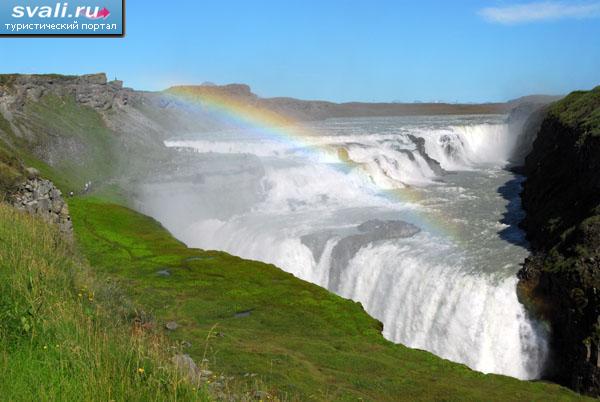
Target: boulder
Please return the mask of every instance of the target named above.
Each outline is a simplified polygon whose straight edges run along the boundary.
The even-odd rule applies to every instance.
[[[34,179],[38,177],[39,177],[40,172],[36,169],[32,167],[29,167],[25,169],[28,179]]]
[[[187,354],[176,354],[171,360],[178,372],[185,378],[192,383],[198,385],[201,381],[201,371],[192,358]]]
[[[175,321],[170,321],[165,324],[165,328],[170,331],[172,331],[176,330],[179,326]]]

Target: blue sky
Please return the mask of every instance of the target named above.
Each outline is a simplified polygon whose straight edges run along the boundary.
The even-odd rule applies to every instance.
[[[290,96],[307,99],[382,101],[436,100],[470,102],[505,100],[532,93],[558,94],[600,85],[600,1],[551,1],[539,2],[503,0],[478,1],[324,0],[251,0],[231,1],[181,0],[177,1],[127,0],[127,36],[123,39],[91,38],[0,38],[0,72],[81,74],[101,71],[124,80],[126,85],[139,89],[159,90],[174,84],[210,82],[221,84],[235,82],[248,83],[260,96]]]

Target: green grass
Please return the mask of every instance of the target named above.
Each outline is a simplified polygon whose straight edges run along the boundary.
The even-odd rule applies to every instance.
[[[37,102],[27,101],[23,108],[23,112],[14,117],[12,123],[19,132],[26,133],[26,136],[17,136],[10,123],[0,114],[0,147],[8,150],[22,161],[27,166],[34,167],[40,171],[43,177],[50,179],[63,191],[81,191],[86,181],[93,181],[96,187],[105,183],[114,177],[119,170],[122,158],[120,156],[117,135],[106,126],[100,114],[92,108],[80,105],[72,97],[59,97],[52,95],[45,95]]]
[[[573,92],[560,101],[554,103],[549,111],[549,115],[556,118],[567,127],[574,129],[579,129],[583,132],[582,141],[587,135],[596,136],[600,136],[600,85],[589,91],[577,91]]]
[[[0,139],[0,202],[4,195],[14,190],[25,178],[25,172],[23,167],[19,160],[5,147],[3,145]]]
[[[245,260],[221,252],[190,249],[175,239],[154,220],[124,207],[93,198],[79,198],[69,201],[79,247],[96,269],[117,279],[137,304],[153,314],[159,322],[174,320],[181,326],[168,334],[173,340],[190,342],[188,352],[197,361],[207,358],[212,368],[242,381],[254,373],[268,392],[282,399],[297,400],[571,400],[581,398],[567,389],[543,382],[525,382],[503,376],[482,374],[422,351],[414,350],[386,341],[380,333],[381,325],[365,313],[359,304],[344,299],[264,263]],[[156,275],[158,270],[170,270],[168,278]],[[212,328],[215,335],[210,337],[208,349],[205,341]],[[236,313],[251,311],[237,318]]]
[[[74,99],[68,97],[62,98],[46,94],[39,102],[28,102],[25,107],[25,113],[28,117],[26,122],[27,130],[35,134],[35,139],[33,143],[20,149],[44,149],[51,148],[60,157],[50,166],[39,162],[39,158],[29,153],[20,154],[26,164],[36,167],[47,177],[52,178],[56,185],[65,190],[79,191],[87,181],[102,182],[113,176],[117,170],[119,161],[115,160],[116,135],[106,127],[101,117],[95,110],[77,104]],[[56,149],[55,143],[58,138],[65,145],[65,149]]]
[[[18,137],[8,121],[0,113],[0,133],[4,133],[4,141],[0,136],[0,150],[4,149],[15,158],[19,158],[26,166],[34,167],[40,171],[43,177],[50,179],[64,191],[80,191],[88,180],[98,184],[107,181],[118,169],[118,163],[115,159],[116,135],[106,127],[100,115],[91,108],[78,105],[74,99],[67,97],[61,98],[47,94],[38,102],[26,102],[22,115],[14,119],[13,124],[22,132],[27,132],[27,137]],[[64,145],[57,145],[57,141]]]
[[[71,97],[63,97],[47,94],[36,102],[30,100],[26,102],[21,113],[13,117],[12,123],[16,130],[0,115],[0,133],[4,132],[4,138],[13,145],[12,149],[25,165],[37,168],[44,177],[51,180],[64,192],[80,192],[86,182],[91,181],[94,189],[109,187],[120,180],[126,182],[140,173],[145,174],[161,160],[168,156],[168,152],[163,146],[161,141],[149,135],[148,138],[116,132],[107,127],[102,114],[90,107],[79,104]],[[17,130],[22,133],[27,133],[24,138],[14,135]]]
[[[14,190],[17,185],[24,180],[25,175],[24,168],[19,158],[15,155],[15,151],[0,137],[0,199],[6,194]],[[0,113],[0,133],[4,132],[9,136],[14,136],[10,125]]]
[[[178,376],[168,362],[170,355],[164,337],[150,331],[132,330],[131,317],[136,312],[115,286],[98,279],[75,255],[70,244],[61,239],[56,228],[0,203],[0,400],[7,401],[178,401],[207,400],[207,394],[204,390],[196,391]]]

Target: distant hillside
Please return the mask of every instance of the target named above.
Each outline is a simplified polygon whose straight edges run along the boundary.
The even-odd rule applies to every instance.
[[[249,86],[241,84],[232,84],[221,86],[212,85],[186,86],[177,86],[169,88],[164,92],[172,94],[194,94],[200,98],[207,96],[216,96],[241,101],[258,108],[267,109],[300,120],[316,120],[330,118],[354,117],[395,116],[426,115],[456,115],[479,114],[504,114],[523,102],[546,103],[552,101],[555,97],[533,96],[505,103],[463,104],[435,103],[375,103],[359,102],[337,103],[315,100],[302,100],[284,97],[268,98],[261,98],[252,92]]]
[[[529,95],[510,100],[505,103],[512,105],[517,105],[525,103],[546,104],[557,101],[563,98],[565,95],[543,95],[537,94],[539,95]]]

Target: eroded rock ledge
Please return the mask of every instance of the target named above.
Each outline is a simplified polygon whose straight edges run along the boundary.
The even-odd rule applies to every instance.
[[[66,96],[73,96],[78,103],[100,110],[107,110],[116,105],[126,105],[132,97],[139,96],[131,89],[123,88],[123,82],[118,80],[109,81],[104,73],[77,76],[66,76],[50,74],[38,75],[4,75],[0,77],[0,102],[16,110],[21,110],[28,100],[38,101],[45,95],[50,94],[61,97]]]

